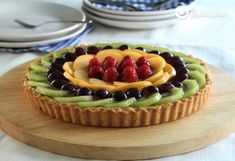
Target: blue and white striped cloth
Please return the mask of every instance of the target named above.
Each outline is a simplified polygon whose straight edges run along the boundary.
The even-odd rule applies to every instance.
[[[17,53],[34,52],[32,51],[41,52],[51,52],[56,51],[62,48],[64,48],[68,46],[78,45],[81,41],[81,38],[93,29],[94,28],[90,25],[88,26],[87,26],[85,30],[79,34],[67,40],[66,40],[52,44],[40,46],[31,47],[27,48],[1,48],[0,46],[0,52],[6,52]]]
[[[134,10],[130,10],[126,7],[121,6],[113,4],[113,2],[124,3],[132,5],[137,8],[141,10],[141,12],[146,11],[152,11],[165,10],[174,9],[182,5],[188,5],[194,1],[195,0],[106,0],[102,2],[99,0],[89,0],[95,7],[104,9],[120,11],[132,11]],[[160,5],[156,5],[153,3],[158,3],[161,2],[161,4]]]

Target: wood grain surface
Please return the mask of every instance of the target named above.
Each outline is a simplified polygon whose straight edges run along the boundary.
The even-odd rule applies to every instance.
[[[174,155],[193,151],[205,147],[218,141],[224,138],[233,132],[235,128],[235,80],[232,76],[217,68],[210,66],[213,80],[212,94],[210,97],[206,107],[188,117],[184,118],[180,120],[155,126],[136,128],[100,128],[80,126],[53,119],[37,110],[33,108],[31,102],[24,96],[22,85],[22,77],[24,69],[26,65],[20,65],[7,73],[0,78],[0,118],[1,128],[8,134],[21,141],[34,147],[58,154],[83,158],[110,159],[127,160],[155,158]]]

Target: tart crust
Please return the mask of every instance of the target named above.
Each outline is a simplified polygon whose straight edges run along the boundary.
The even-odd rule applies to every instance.
[[[133,107],[129,107],[125,109],[117,108],[106,108],[102,107],[90,108],[81,108],[77,105],[73,104],[66,104],[58,103],[52,99],[48,97],[40,95],[37,91],[26,83],[27,79],[24,76],[24,89],[26,94],[29,98],[35,107],[39,110],[53,118],[80,125],[88,126],[107,127],[140,127],[145,126],[156,125],[177,120],[188,116],[202,108],[203,108],[207,101],[210,94],[212,81],[207,69],[206,80],[206,85],[199,91],[194,95],[188,98],[183,99],[172,103],[155,106],[134,108]],[[201,65],[206,66],[205,64],[201,62]]]

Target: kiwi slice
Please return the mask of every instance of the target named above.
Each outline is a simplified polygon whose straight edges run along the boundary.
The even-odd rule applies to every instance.
[[[206,81],[205,74],[200,73],[202,72],[196,71],[192,71],[188,72],[188,74],[189,78],[194,79],[196,80],[199,86],[199,88],[203,88],[206,83]]]
[[[194,78],[193,80],[187,79],[188,80],[184,80],[183,83],[183,87],[184,93],[183,98],[186,98],[191,96],[195,94],[199,91],[199,86],[196,80]]]
[[[126,100],[114,103],[111,103],[103,105],[103,107],[118,108],[125,108],[130,106],[136,102],[136,100],[133,96],[132,98],[126,99]]]
[[[192,58],[183,56],[182,58],[186,64],[200,64],[200,61],[197,60]]]
[[[33,71],[28,72],[26,75],[29,80],[43,82],[47,82],[47,76],[46,78],[45,73],[40,73],[36,71],[32,70]]]
[[[57,50],[59,51],[54,52],[53,55],[54,58],[58,58],[63,57],[64,54],[69,52],[73,52],[75,48],[70,47],[72,48]]]
[[[33,87],[51,87],[50,84],[49,84],[45,82],[29,81],[27,81],[27,84]]]
[[[107,104],[109,104],[113,102],[113,98],[106,98],[108,99],[103,99],[95,101],[90,101],[82,102],[78,102],[78,105],[82,108],[92,107],[103,106]]]
[[[49,56],[45,56],[41,58],[41,63],[42,65],[48,67],[51,63],[52,59],[53,58]]]
[[[170,52],[175,56],[183,57],[187,55],[181,52],[173,51]]]
[[[156,93],[149,96],[149,97],[138,101],[133,104],[134,107],[142,107],[140,106],[144,107],[147,107],[152,105],[156,103],[160,100],[162,96],[158,93]]]
[[[171,92],[167,95],[162,97],[155,105],[158,105],[168,103],[172,103],[182,98],[184,94],[183,89],[181,88],[173,88]]]
[[[202,66],[198,64],[186,64],[186,67],[190,70],[195,70],[199,71],[203,74],[207,73],[206,72],[206,69]]]
[[[47,70],[48,69],[44,66],[40,64],[33,62],[30,64],[30,68],[34,70],[35,71],[40,72],[44,72],[44,74]]]
[[[91,101],[93,99],[92,96],[74,96],[72,97],[54,97],[54,100],[61,103],[75,103],[83,101]]]
[[[53,97],[58,97],[67,96],[69,92],[68,91],[60,90],[51,89],[43,87],[37,87],[36,90],[37,92],[43,95]]]

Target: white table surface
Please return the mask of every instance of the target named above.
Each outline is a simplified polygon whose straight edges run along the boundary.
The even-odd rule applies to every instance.
[[[165,28],[152,30],[128,30],[113,28],[97,24],[93,32],[83,38],[82,43],[105,42],[128,42],[135,43],[156,44],[168,47],[177,50],[192,54],[200,58],[209,63],[222,68],[227,71],[235,75],[235,59],[234,44],[235,33],[234,29],[235,25],[235,0],[229,0],[225,1],[221,0],[196,0],[196,4],[195,9],[203,13],[210,13],[208,14],[218,13],[227,14],[223,17],[210,17],[190,18],[181,21],[177,25]],[[0,129],[0,161],[51,161],[55,160],[68,161],[77,161],[85,159],[74,158],[57,155],[33,148],[18,141],[7,135],[2,131]],[[206,148],[193,152],[181,155],[157,159],[153,160],[162,161],[231,161],[235,161],[235,134],[232,135],[217,143]],[[0,76],[12,68],[22,63],[42,55],[43,54],[29,53],[20,54],[4,53],[0,53]],[[76,7],[80,6],[81,0],[44,0]],[[6,1],[10,1],[8,0],[0,0],[0,3]],[[20,0],[24,2],[28,0]]]

